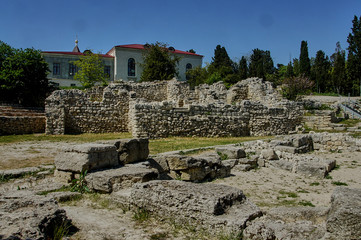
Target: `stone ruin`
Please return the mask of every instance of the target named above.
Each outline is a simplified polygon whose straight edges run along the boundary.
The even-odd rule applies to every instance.
[[[257,78],[251,78],[239,82],[228,89],[220,82],[210,85],[201,85],[192,90],[187,83],[181,82],[175,80],[140,83],[125,82],[113,83],[104,88],[94,88],[86,92],[78,90],[62,90],[56,91],[46,99],[46,134],[118,132],[131,132],[134,138],[155,138],[173,136],[200,136],[204,137],[225,136],[259,136],[264,135],[287,134],[292,131],[301,123],[302,109],[301,104],[283,99],[270,83]]]
[[[85,178],[88,187],[93,191],[110,194],[111,201],[122,207],[131,208],[142,208],[159,216],[177,216],[174,220],[180,223],[188,223],[215,233],[219,231],[234,232],[243,232],[244,239],[356,239],[361,237],[361,190],[339,187],[332,194],[331,207],[297,207],[291,208],[279,207],[263,212],[237,188],[206,182],[218,177],[227,177],[234,171],[247,171],[256,167],[266,167],[282,169],[306,176],[322,178],[335,167],[335,161],[313,157],[304,153],[315,150],[321,151],[338,150],[361,151],[361,141],[344,134],[313,133],[306,135],[281,136],[271,140],[260,140],[209,148],[208,151],[195,154],[195,149],[165,153],[149,156],[148,139],[126,139],[80,144],[65,148],[55,158],[56,170],[54,174],[60,185],[69,183],[73,178],[79,178],[80,172],[89,171]],[[0,197],[0,214],[2,218],[0,225],[1,237],[12,239],[30,238],[35,239],[50,238],[55,225],[72,221],[67,218],[65,211],[59,207],[54,199],[66,199],[77,195],[72,192],[52,192],[43,197],[30,190],[3,193]]]

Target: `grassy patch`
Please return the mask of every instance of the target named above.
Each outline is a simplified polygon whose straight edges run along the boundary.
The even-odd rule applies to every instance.
[[[293,198],[297,198],[298,197],[297,193],[291,192],[287,192],[282,190],[278,192],[281,193],[279,194],[286,195],[288,197]]]
[[[326,174],[325,179],[332,179],[332,176],[328,175],[327,176]]]
[[[268,139],[271,137],[228,137],[216,138],[194,137],[172,137],[168,138],[151,140],[149,144],[150,154],[155,154],[164,152],[181,150],[205,147],[219,145],[233,144],[248,141],[263,139]]]
[[[70,191],[71,187],[69,186],[62,186],[61,188],[48,191],[43,191],[36,194],[39,195],[43,195],[45,196],[50,193],[57,192],[61,192]]]
[[[220,152],[217,152],[217,153],[220,157],[221,161],[226,160],[228,159],[228,155]]]
[[[142,223],[150,219],[150,212],[144,208],[139,208],[135,210],[133,215],[133,219],[139,223]]]
[[[346,119],[341,121],[340,120],[339,124],[343,124],[347,127],[353,127],[357,125],[357,124],[361,122],[361,120],[357,119]]]
[[[343,182],[337,181],[332,182],[333,185],[340,186],[348,186],[348,184]]]
[[[310,183],[310,186],[319,186],[321,184],[318,182],[314,182]]]
[[[306,206],[315,207],[315,205],[314,205],[309,201],[308,201],[303,200],[299,202],[298,205],[302,206]]]
[[[37,134],[15,135],[0,136],[0,144],[13,143],[28,141],[40,141],[61,142],[92,142],[100,140],[109,140],[126,138],[130,138],[132,137],[130,133],[101,133],[97,134],[91,133],[83,133],[85,134],[63,135],[55,135]]]

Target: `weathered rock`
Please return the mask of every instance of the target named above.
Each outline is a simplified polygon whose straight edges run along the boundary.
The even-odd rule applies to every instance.
[[[235,171],[244,171],[242,172],[250,171],[250,170],[255,168],[255,167],[249,164],[238,164],[240,165],[236,165],[233,169]]]
[[[24,168],[16,169],[4,170],[0,170],[0,175],[4,177],[5,178],[15,178],[20,177],[24,175],[29,174],[40,171],[40,169],[36,167],[28,167]]]
[[[125,164],[137,162],[146,160],[148,158],[149,152],[149,140],[147,139],[121,139],[116,142],[115,145],[117,149],[119,156],[119,161],[121,164]]]
[[[147,167],[141,164],[130,164],[125,166],[113,169],[109,169],[101,171],[89,173],[85,178],[89,188],[96,191],[110,193],[114,191],[118,191],[119,189],[128,188],[136,183],[141,182],[145,182],[159,178],[158,177],[158,173],[156,170],[147,168]]]
[[[330,234],[330,239],[361,239],[361,189],[354,189],[343,187],[337,187],[334,191],[331,197],[331,207],[328,214],[326,224],[326,229]]]
[[[86,170],[88,171],[93,170],[109,167],[113,167],[118,165],[118,159],[115,145],[111,145],[92,143],[87,143],[85,144],[81,144],[66,148],[55,157],[55,165],[58,170],[74,172],[78,172],[79,173]]]
[[[261,151],[261,154],[262,158],[266,159],[267,160],[277,160],[279,159],[277,155],[273,149],[265,149]]]
[[[228,159],[230,160],[225,160],[221,162],[226,166],[228,166],[232,168],[239,163],[239,159]]]
[[[141,183],[135,184],[132,188],[129,201],[133,205],[144,208],[166,218],[171,218],[176,215],[176,221],[196,221],[201,226],[213,229],[218,228],[225,228],[235,230],[242,230],[246,225],[246,223],[261,215],[259,208],[247,199],[241,190],[228,186],[212,184],[199,184],[173,180],[171,181],[153,181],[146,183]]]
[[[289,171],[293,171],[293,164],[294,166],[293,162],[291,162],[283,160],[274,160],[276,161],[272,161],[268,162],[268,165],[273,167]]]
[[[0,214],[1,218],[0,225],[0,239],[53,239],[53,236],[55,227],[59,226],[64,222],[68,221],[64,210],[59,208],[54,199],[47,197],[36,195],[30,191],[17,191],[13,192],[9,192],[0,196]]]
[[[292,153],[292,154],[296,153],[296,148],[291,146],[287,146],[279,145],[275,147],[275,150],[278,151]]]
[[[299,161],[297,165],[295,167],[295,172],[298,173],[310,176],[321,177],[319,178],[324,178],[328,172],[327,169],[326,165],[322,163],[311,161],[313,162],[305,161]]]
[[[326,207],[277,207],[270,209],[267,213],[267,219],[274,220],[279,220],[283,221],[287,223],[291,223],[299,221],[310,221],[314,224],[323,224],[326,220],[326,219],[328,212],[328,208]]]
[[[245,151],[241,148],[237,147],[226,146],[224,147],[218,147],[214,150],[218,153],[222,155],[227,159],[237,159],[246,157],[246,155]]]
[[[318,225],[314,225],[308,221],[298,221],[294,223],[286,223],[280,220],[276,221],[272,220],[266,220],[262,221],[258,221],[254,222],[244,230],[243,235],[244,239],[249,240],[276,240],[280,239],[295,240],[303,239],[308,240],[320,239],[325,235],[325,230]]]
[[[232,167],[227,161],[225,165],[219,158],[218,155],[203,155],[195,157],[173,154],[161,154],[150,160],[151,166],[159,171],[161,175],[161,179],[181,179],[187,181],[191,181],[198,182],[206,180],[210,180],[216,178],[221,178],[226,177],[230,175],[230,171]]]

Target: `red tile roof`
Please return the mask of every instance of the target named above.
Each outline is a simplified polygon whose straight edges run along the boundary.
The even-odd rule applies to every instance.
[[[58,51],[43,51],[42,53],[58,54],[71,55],[85,55],[84,53],[78,52],[74,52]],[[101,57],[110,58],[114,58],[113,56],[106,54],[97,54]]]
[[[144,45],[142,44],[130,44],[126,45],[118,45],[113,48],[125,48],[140,49],[144,49]],[[190,55],[204,57],[201,55],[189,52],[178,50],[176,49],[172,52],[179,54],[181,54]],[[107,54],[112,50],[113,49],[111,49]]]

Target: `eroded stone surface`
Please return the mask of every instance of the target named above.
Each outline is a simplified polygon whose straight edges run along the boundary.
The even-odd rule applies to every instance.
[[[0,239],[52,239],[54,232],[54,227],[60,225],[67,220],[66,214],[64,210],[58,207],[57,203],[52,198],[36,195],[32,191],[21,191],[7,192],[7,193],[0,195],[0,215],[1,219],[0,224]]]
[[[361,189],[352,189],[344,187],[337,187],[334,191],[331,198],[331,207],[328,215],[326,224],[327,230],[330,234],[330,239],[361,239]]]
[[[96,172],[89,173],[86,177],[86,181],[90,189],[97,191],[108,193],[119,190],[124,188],[128,188],[138,182],[145,182],[159,178],[158,177],[158,173],[156,170],[147,168],[147,167],[141,164],[130,164],[125,166]]]
[[[176,220],[189,221],[195,221],[204,227],[226,228],[229,229],[240,230],[244,228],[248,222],[262,214],[258,207],[246,198],[242,191],[236,188],[222,185],[210,184],[200,184],[174,180],[168,181],[161,181],[157,180],[146,183],[139,183],[134,185],[130,194],[129,200],[133,205],[144,208],[166,218],[176,217]]]
[[[80,144],[65,148],[55,157],[55,165],[58,170],[73,172],[79,172],[93,170],[109,167],[117,166],[119,164],[115,145],[100,144],[94,143],[87,143],[85,144]]]

